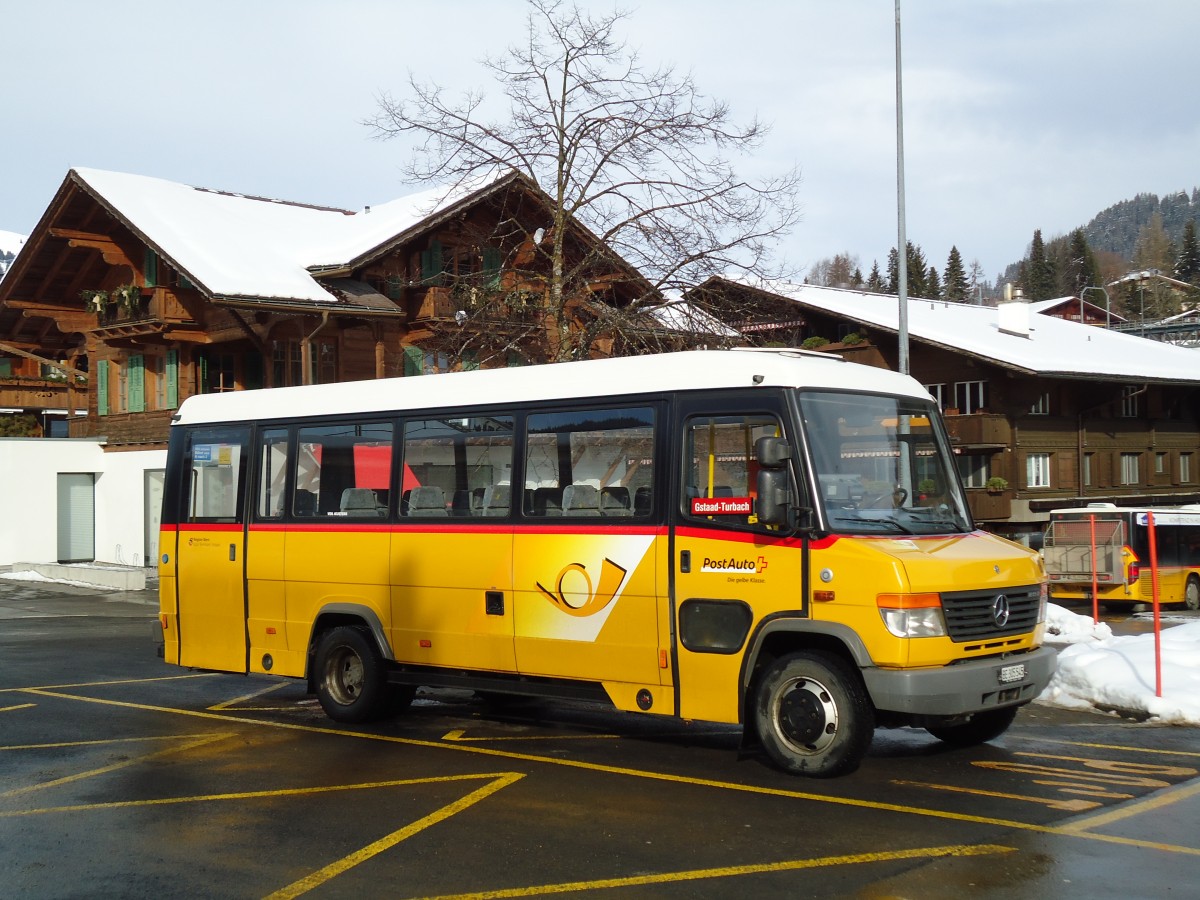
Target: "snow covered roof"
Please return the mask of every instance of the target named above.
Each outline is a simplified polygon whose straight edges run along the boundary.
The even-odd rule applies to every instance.
[[[1196,351],[1065,319],[1033,314],[1028,304],[1008,304],[992,307],[909,298],[908,305],[908,330],[911,338],[1029,374],[1074,378],[1106,377],[1119,380],[1200,384],[1200,364]],[[899,304],[896,296],[778,281],[761,282],[730,276],[724,281],[762,291],[859,323],[895,332],[899,329]]]
[[[339,269],[370,256],[374,251],[436,215],[473,198],[504,179],[499,174],[451,189],[435,188],[355,212],[193,187],[159,178],[76,167],[70,176],[135,230],[164,258],[212,296],[334,303],[336,299],[312,275],[316,272]]]

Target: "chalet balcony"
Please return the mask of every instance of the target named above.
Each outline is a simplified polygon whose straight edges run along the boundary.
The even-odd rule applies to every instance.
[[[1001,449],[1010,445],[1012,436],[1010,423],[1006,417],[1000,414],[984,413],[958,414],[953,410],[945,410],[944,421],[952,443],[955,447],[975,449]]]
[[[0,378],[0,408],[33,409],[86,409],[87,399],[87,385],[83,383],[75,384],[68,380],[15,377]]]
[[[86,438],[107,437],[109,447],[142,447],[153,444],[163,445],[167,442],[171,419],[178,410],[168,409],[145,412],[116,414],[101,416],[78,416],[68,420],[68,435],[72,438]]]
[[[982,490],[969,489],[965,492],[969,508],[975,521],[989,521],[1008,520],[1011,516],[1013,492],[1009,490],[994,492]]]
[[[477,325],[482,322],[498,325],[506,323],[527,323],[536,321],[541,313],[540,296],[532,292],[516,291],[505,292],[470,288],[464,284],[452,287],[430,286],[419,300],[413,320],[414,324],[464,324],[468,319]],[[459,321],[465,315],[467,319]]]

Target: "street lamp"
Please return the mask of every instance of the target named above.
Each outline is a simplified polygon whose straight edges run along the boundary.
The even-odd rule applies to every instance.
[[[1105,296],[1106,324],[1106,328],[1111,328],[1111,318],[1110,299],[1107,291],[1104,287],[1094,286],[1087,286],[1081,289],[1080,296],[1081,307],[1084,301],[1085,296],[1088,291],[1099,291]],[[1081,316],[1083,312],[1081,308]]]

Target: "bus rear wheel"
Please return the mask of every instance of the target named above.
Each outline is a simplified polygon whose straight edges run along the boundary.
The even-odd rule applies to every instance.
[[[961,747],[971,746],[991,741],[1005,732],[1017,716],[1018,706],[1004,707],[975,714],[966,723],[944,726],[927,726],[926,730],[933,736],[946,743]]]
[[[1186,582],[1184,605],[1188,610],[1200,610],[1200,581],[1194,576],[1190,576]]]
[[[874,729],[874,712],[858,674],[837,656],[819,651],[803,651],[784,656],[772,663],[759,681],[754,704],[755,726],[764,751],[776,766],[789,773],[814,777],[831,777],[849,773],[858,767],[872,740]]]
[[[359,723],[377,718],[387,711],[390,699],[383,660],[369,638],[360,629],[342,625],[327,632],[319,640],[315,656],[317,697],[326,714],[336,722]]]

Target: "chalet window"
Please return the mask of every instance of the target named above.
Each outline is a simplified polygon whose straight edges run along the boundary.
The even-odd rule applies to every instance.
[[[1084,454],[1082,464],[1082,470],[1083,484],[1086,486],[1093,486],[1093,463],[1094,453],[1089,452]]]
[[[1155,452],[1155,474],[1160,475],[1167,474],[1169,470],[1169,455],[1165,452]]]
[[[985,488],[988,477],[988,457],[984,455],[961,455],[956,457],[959,474],[964,486],[968,488]]]
[[[12,378],[12,360],[5,358],[0,358],[0,378]]]
[[[284,386],[299,385],[303,383],[303,371],[299,340],[274,340],[272,344],[272,362],[273,386]]]
[[[1139,412],[1139,408],[1138,401],[1141,389],[1133,385],[1122,388],[1122,395],[1121,416],[1127,418],[1134,418],[1138,416]]]
[[[1026,459],[1026,487],[1031,488],[1046,488],[1051,487],[1051,453],[1028,453]]]
[[[1180,483],[1190,483],[1192,480],[1192,452],[1179,453],[1179,479]]]
[[[956,382],[954,386],[954,406],[963,414],[979,412],[987,406],[987,384],[983,381],[969,381],[967,382]]]
[[[423,374],[432,374],[449,372],[450,368],[449,355],[445,352],[428,351],[424,353],[423,362]]]
[[[443,248],[439,241],[434,240],[430,243],[429,248],[421,252],[421,280],[423,285],[439,285],[444,282],[445,260]]]
[[[1140,484],[1140,453],[1120,453],[1121,485],[1135,485]]]
[[[334,383],[338,381],[337,346],[333,341],[320,340],[314,342],[312,347],[314,371],[313,383],[320,384]]]
[[[1050,392],[1045,392],[1039,396],[1030,409],[1030,415],[1050,415]]]
[[[202,392],[207,393],[227,392],[236,390],[235,367],[235,358],[233,354],[223,353],[210,353],[206,357],[202,357],[200,371]]]
[[[179,404],[178,391],[179,350],[172,349],[167,351],[166,357],[165,398],[165,408],[172,409],[177,408]]]
[[[945,402],[949,395],[946,383],[938,383],[936,384],[929,384],[923,385],[931,395],[935,401],[940,411],[944,411],[948,405]]]

